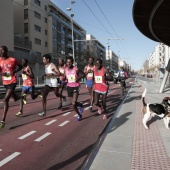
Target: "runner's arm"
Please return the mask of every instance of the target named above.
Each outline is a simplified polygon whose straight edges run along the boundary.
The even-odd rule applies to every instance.
[[[105,69],[105,76],[107,73],[107,79],[106,77],[107,81],[113,81],[113,77],[111,75],[110,71],[107,69]]]
[[[82,78],[85,77],[85,73],[81,70],[77,68],[77,71],[76,69],[78,76],[78,77],[76,81],[78,81]],[[80,75],[82,76],[79,76]]]
[[[28,73],[25,72],[24,74],[25,74],[31,78],[34,79],[34,75],[32,71],[31,67],[28,67]]]

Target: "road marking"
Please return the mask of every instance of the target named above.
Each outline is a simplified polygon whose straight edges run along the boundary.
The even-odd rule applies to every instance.
[[[68,122],[69,124],[69,121],[65,121],[59,125],[61,127],[67,124]]]
[[[87,105],[89,103],[87,102],[82,105]]]
[[[31,135],[37,131],[32,131],[18,138],[19,139],[23,139]]]
[[[65,116],[71,113],[72,112],[68,112],[64,114],[61,116]]]
[[[3,150],[1,149],[0,149],[1,152]]]
[[[40,137],[33,141],[39,142],[51,134],[51,133],[48,132],[46,133]]]
[[[74,117],[77,117],[77,114],[75,114]]]
[[[56,121],[58,120],[55,119],[53,120],[52,120],[49,122],[44,125],[49,125],[55,122]]]
[[[83,110],[87,110],[91,107],[87,107]]]
[[[16,157],[21,154],[20,152],[16,152],[14,153],[1,161],[0,162],[0,167],[1,167],[7,163],[11,160],[15,158]]]

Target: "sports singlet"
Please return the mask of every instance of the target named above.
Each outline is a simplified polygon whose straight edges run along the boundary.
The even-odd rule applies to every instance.
[[[78,77],[76,70],[77,70],[77,69],[74,65],[73,69],[69,70],[67,66],[65,69],[65,73],[67,80],[67,86],[72,87],[76,87],[80,85],[77,81],[76,83],[77,76]]]
[[[59,67],[59,69],[60,73],[64,74],[65,66],[65,64],[63,67]],[[59,77],[60,81],[63,81],[64,77],[65,76],[61,75]]]
[[[0,58],[0,68],[2,73],[8,73],[6,74],[13,72],[16,68],[16,66],[20,63],[14,58],[10,57],[4,60],[3,58]],[[2,76],[2,81],[3,85],[8,85],[13,83],[17,83],[16,73],[12,76],[10,75]]]
[[[28,70],[29,66],[28,66],[24,69],[22,70],[26,72],[27,73],[25,74],[22,74],[23,83],[23,86],[34,86],[33,79],[30,77],[26,75],[27,74],[29,74]]]
[[[86,77],[87,80],[92,80],[93,78],[93,72],[90,72],[92,73],[88,73]],[[93,71],[94,71],[95,66],[91,67],[88,65],[87,70],[87,71],[91,69]]]
[[[105,73],[105,69],[103,66],[100,71],[99,69],[97,72],[97,68],[94,68],[94,80],[95,78],[94,90],[98,92],[104,92],[102,93],[107,92],[108,86],[106,84],[105,75],[104,71]]]

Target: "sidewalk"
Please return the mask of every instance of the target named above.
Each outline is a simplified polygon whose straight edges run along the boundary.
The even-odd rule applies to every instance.
[[[143,116],[141,110],[142,106],[141,95],[146,87],[147,89],[146,102],[151,103],[160,103],[162,99],[166,96],[170,96],[170,91],[166,91],[165,93],[159,94],[160,84],[151,81],[147,82],[138,80],[130,89],[119,108],[114,115],[109,125],[106,130],[106,132],[98,143],[100,144],[93,153],[91,162],[89,161],[84,169],[86,170],[90,169],[91,170],[166,170],[170,169],[170,147],[169,143],[170,139],[170,131],[165,128],[163,120],[156,119],[155,116],[150,123],[150,129],[146,130],[143,126],[142,121]]]

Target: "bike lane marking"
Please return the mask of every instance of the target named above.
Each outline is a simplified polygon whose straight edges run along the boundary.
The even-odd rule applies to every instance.
[[[49,125],[57,121],[55,118],[54,120],[52,120],[49,122],[44,125]]]
[[[49,132],[46,133],[40,137],[34,140],[34,141],[39,142],[48,136],[52,134]]]
[[[18,138],[19,139],[24,139],[29,136],[35,133],[37,131],[32,131]]]
[[[65,121],[59,125],[58,126],[62,127],[63,126],[70,122],[71,121],[66,120],[68,121]]]
[[[66,116],[72,112],[67,112],[62,115],[62,116]]]
[[[12,154],[1,161],[0,162],[0,167],[1,167],[16,157],[21,154],[20,152],[16,152]]]

